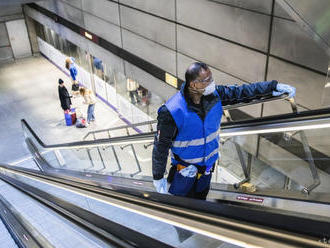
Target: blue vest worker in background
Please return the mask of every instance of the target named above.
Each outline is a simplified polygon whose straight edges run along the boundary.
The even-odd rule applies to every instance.
[[[290,98],[295,95],[295,88],[288,85],[279,83],[275,80],[267,82],[261,82],[249,84],[244,84],[240,86],[230,86],[216,85],[212,77],[212,73],[206,64],[197,62],[189,66],[185,74],[185,81],[180,91],[169,99],[158,111],[157,135],[155,137],[152,159],[153,183],[158,193],[169,193],[179,196],[183,196],[205,200],[210,188],[212,173],[215,163],[218,159],[219,139],[219,132],[222,114],[222,106],[257,99],[269,95],[277,96],[287,92]],[[167,161],[168,153],[171,148],[171,156],[172,166],[169,172],[167,180],[164,177]],[[167,189],[167,182],[171,183],[169,189]]]

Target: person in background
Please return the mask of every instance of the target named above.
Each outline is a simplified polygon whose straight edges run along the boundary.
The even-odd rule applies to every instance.
[[[127,78],[127,90],[129,93],[130,100],[132,104],[139,103],[140,101],[138,95],[138,91],[137,93],[139,86],[139,84],[135,81],[129,78]]]
[[[84,97],[84,101],[83,103],[88,105],[87,114],[87,122],[89,125],[91,121],[95,121],[95,113],[94,115],[96,100],[94,93],[89,89],[82,87],[79,89],[80,95],[82,95]]]
[[[58,93],[61,104],[61,106],[64,111],[69,110],[72,103],[71,101],[71,97],[68,92],[68,91],[64,85],[64,81],[61,79],[59,79],[58,82],[59,84],[58,89]]]
[[[215,163],[218,159],[219,141],[219,131],[222,114],[222,106],[257,99],[267,95],[277,96],[284,93],[288,93],[290,98],[295,95],[295,88],[288,85],[279,83],[275,80],[248,84],[244,84],[240,86],[232,86],[216,85],[210,69],[205,63],[195,62],[186,70],[185,77],[185,82],[182,86],[181,90],[173,96],[163,105],[158,109],[158,116],[157,133],[155,137],[152,155],[152,161],[153,183],[158,193],[170,193],[177,196],[182,196],[205,200],[209,191],[212,174]],[[171,153],[172,166],[169,172],[167,180],[164,177],[169,149]],[[172,183],[167,192],[167,182]]]
[[[72,93],[75,95],[79,94],[79,84],[77,80],[77,76],[78,72],[74,62],[75,62],[75,59],[72,57],[67,57],[65,61],[65,68],[69,70],[72,82]]]
[[[102,60],[98,59],[100,58],[94,57],[93,58],[93,63],[95,70],[95,74],[97,75],[104,80],[105,80],[104,75],[104,69]]]

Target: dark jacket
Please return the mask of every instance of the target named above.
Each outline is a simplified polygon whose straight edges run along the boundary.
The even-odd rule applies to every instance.
[[[71,102],[71,98],[65,86],[62,87],[58,86],[58,91],[59,97],[61,104],[62,109],[65,110],[70,109],[70,105],[72,104]]]
[[[152,171],[154,180],[162,179],[165,171],[170,147],[177,134],[177,127],[175,122],[165,105],[162,105],[158,111],[157,135],[155,137],[152,155]],[[260,98],[264,96],[272,94],[272,91],[276,90],[277,82],[274,80],[269,82],[261,82],[249,84],[245,84],[240,86],[231,86],[217,85],[216,89],[220,97],[223,106],[243,102],[247,102],[251,100]],[[181,92],[185,98],[189,109],[197,113],[202,120],[217,101],[217,97],[213,94],[206,96],[202,96],[201,104],[195,105],[187,94],[185,84],[182,85]]]

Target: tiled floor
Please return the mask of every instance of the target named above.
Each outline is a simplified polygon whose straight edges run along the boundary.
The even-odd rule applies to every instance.
[[[78,129],[73,126],[69,127],[65,126],[63,111],[60,106],[58,95],[58,78],[62,78],[65,82],[66,87],[70,90],[70,80],[65,74],[43,57],[31,57],[0,66],[0,163],[8,163],[17,161],[29,156],[30,154],[25,145],[23,133],[21,126],[20,119],[25,119],[42,139],[47,144],[61,143],[80,140],[88,132],[92,130],[102,129],[125,124],[119,117],[117,113],[100,101],[96,105],[95,111],[96,117],[96,122],[91,124],[88,128]],[[87,107],[82,104],[82,98],[73,99],[73,104],[80,109],[86,117]]]

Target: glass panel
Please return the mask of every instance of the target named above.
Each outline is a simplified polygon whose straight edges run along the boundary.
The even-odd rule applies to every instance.
[[[325,84],[322,96],[322,106],[325,107],[329,107],[330,105],[330,62],[329,62],[327,74],[325,82]]]
[[[330,191],[330,171],[329,167],[330,157],[330,132],[329,128],[318,129],[290,132],[271,133],[235,136],[221,139],[220,150],[220,158],[216,165],[212,181],[215,185],[240,183],[249,173],[247,168],[251,167],[250,182],[259,190],[292,191],[300,192],[305,189],[309,189],[313,192],[321,192],[326,193]],[[152,181],[152,156],[153,142],[117,145],[103,145],[88,149],[58,150],[54,155],[48,154],[44,157],[53,167],[59,167],[59,157],[63,157],[65,168],[77,170],[88,170],[130,178],[148,178]],[[155,130],[155,124],[126,128],[114,128],[108,131],[99,131],[88,135],[86,140],[96,140],[117,137],[123,137],[140,133],[140,129],[145,129],[146,131]],[[313,189],[313,185],[317,180],[316,173],[320,180],[320,184]],[[243,168],[247,167],[245,174]],[[168,161],[168,168],[171,162]],[[41,147],[37,146],[42,152]]]
[[[329,145],[330,135],[328,128],[293,132],[271,133],[256,135],[235,136],[228,139],[222,139],[222,144],[220,149],[221,157],[216,172],[217,176],[213,178],[214,182],[219,183],[229,183],[233,184],[242,181],[245,177],[243,170],[242,164],[247,166],[251,163],[251,178],[250,182],[259,189],[277,189],[293,191],[301,191],[305,188],[311,187],[315,183],[311,172],[315,171],[320,178],[321,184],[311,191],[314,192],[329,192],[330,188],[330,172],[329,168],[330,156],[330,143]],[[315,170],[310,167],[316,166]]]

